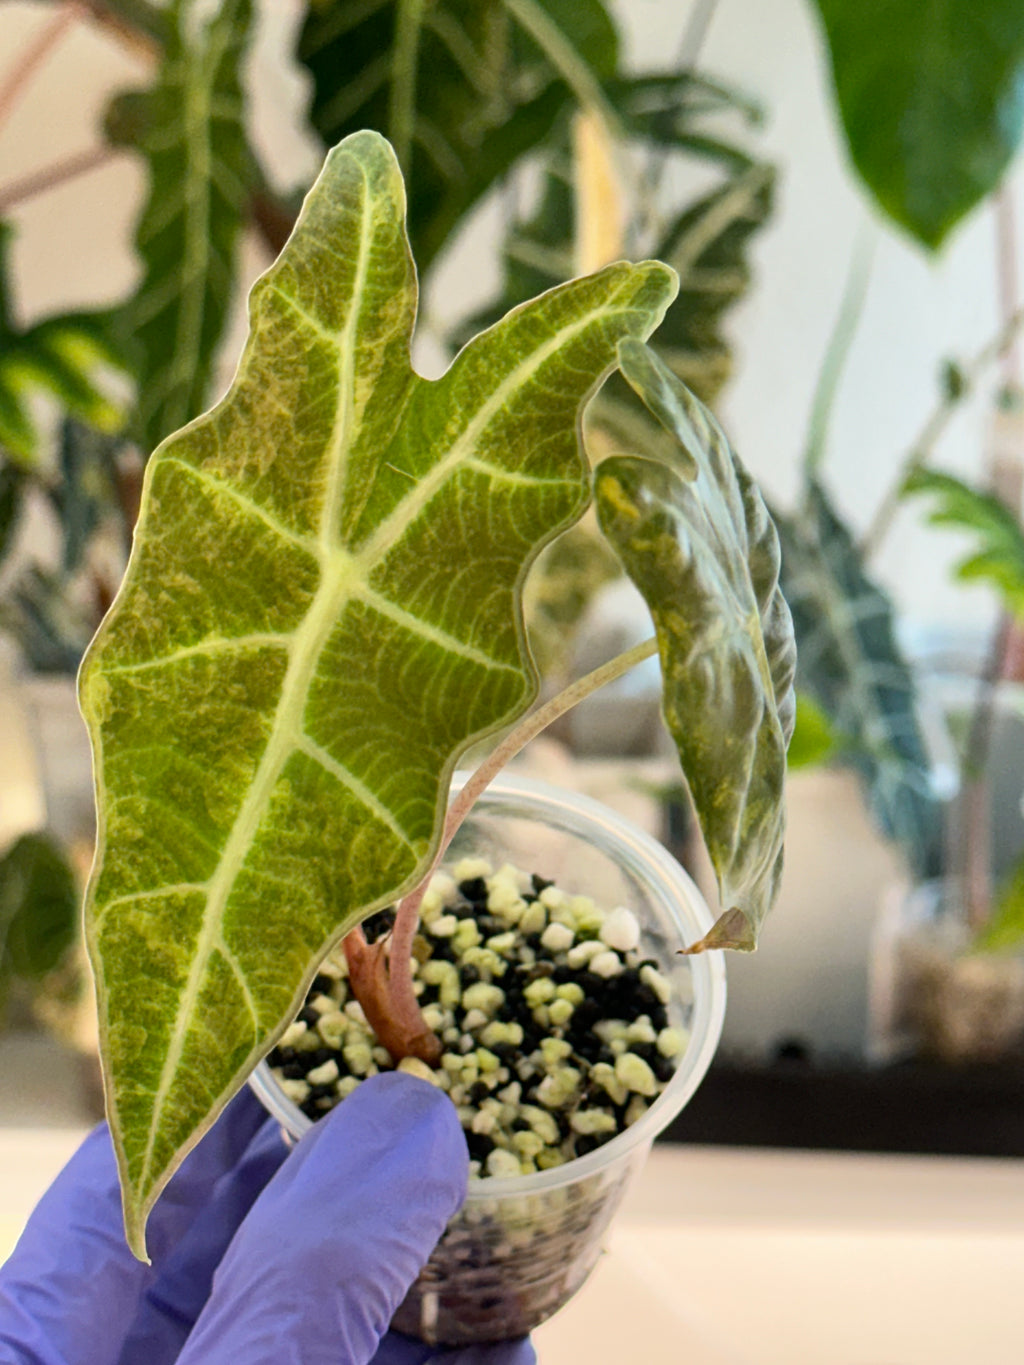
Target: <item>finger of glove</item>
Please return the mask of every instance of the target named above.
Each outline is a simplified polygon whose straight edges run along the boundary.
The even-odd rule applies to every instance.
[[[400,1072],[371,1077],[305,1136],[257,1200],[231,1244],[214,1281],[211,1297],[179,1358],[179,1365],[231,1365],[241,1358],[249,1365],[367,1365],[394,1313],[465,1194],[469,1156],[455,1110],[445,1095],[428,1083]]]
[[[104,1365],[116,1358],[117,1346],[132,1317],[149,1270],[132,1256],[125,1242],[118,1182],[108,1130],[103,1124],[91,1133],[40,1201],[12,1255],[0,1270],[0,1343],[35,1365]]]
[[[174,1251],[198,1214],[207,1208],[217,1182],[238,1163],[267,1121],[267,1111],[247,1086],[228,1105],[213,1127],[186,1158],[158,1200],[147,1224],[146,1241],[153,1265],[157,1271]]]
[[[114,1360],[153,1272],[131,1254],[125,1240],[118,1174],[108,1129],[103,1123],[89,1135],[40,1201],[16,1247],[0,1271],[0,1342],[40,1365],[58,1362],[62,1365],[103,1365]],[[158,1258],[177,1240],[207,1196],[220,1169],[263,1114],[255,1099],[232,1103],[223,1119],[184,1164],[154,1212],[152,1241]]]
[[[471,1345],[459,1348],[447,1348],[428,1345],[393,1332],[384,1337],[371,1365],[536,1365],[536,1353],[528,1337],[503,1342]]]
[[[210,1294],[213,1276],[231,1240],[255,1200],[288,1155],[278,1121],[267,1118],[240,1158],[218,1178],[204,1207],[195,1215],[189,1228],[159,1265],[141,1299],[137,1314],[125,1338],[119,1365],[137,1365],[141,1360],[153,1365],[176,1360]]]

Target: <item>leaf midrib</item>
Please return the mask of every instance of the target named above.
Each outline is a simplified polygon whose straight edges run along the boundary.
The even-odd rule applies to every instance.
[[[361,228],[350,311],[337,342],[343,361],[339,374],[338,407],[327,455],[328,475],[320,521],[318,545],[321,563],[321,581],[305,619],[292,636],[289,661],[268,742],[255,776],[232,827],[214,875],[210,878],[201,928],[188,979],[177,1008],[171,1039],[154,1098],[152,1118],[142,1164],[142,1181],[148,1182],[160,1115],[180,1063],[188,1029],[181,1023],[192,1015],[211,956],[221,940],[221,915],[282,770],[301,737],[301,716],[324,641],[351,592],[358,571],[350,555],[330,542],[333,512],[342,487],[353,419],[355,364],[355,333],[367,277],[373,219],[369,189],[364,172]]]
[[[148,1180],[158,1125],[156,1120],[170,1091],[184,1048],[185,1034],[180,1021],[188,1018],[198,995],[209,959],[219,940],[220,916],[285,761],[305,740],[293,717],[301,713],[326,636],[346,605],[369,580],[371,569],[396,542],[517,389],[572,337],[591,326],[595,317],[609,309],[607,303],[557,331],[501,382],[435,467],[410,492],[354,555],[330,544],[332,497],[326,495],[319,528],[323,578],[304,621],[294,634],[289,662],[268,743],[255,777],[230,834],[210,887],[193,965],[177,1011],[171,1043],[154,1099],[153,1118],[143,1159],[140,1185]],[[359,312],[353,292],[353,306],[339,342],[348,360],[339,377],[339,413],[331,443],[333,455],[327,493],[337,494],[343,485],[345,441],[351,419],[353,379],[352,336]],[[368,256],[369,198],[367,193],[356,283],[363,279]],[[411,842],[390,813],[377,811],[411,848]]]

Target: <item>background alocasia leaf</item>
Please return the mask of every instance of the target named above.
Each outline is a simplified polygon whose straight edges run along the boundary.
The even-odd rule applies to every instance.
[[[941,812],[931,783],[929,758],[918,721],[915,680],[897,645],[892,602],[867,575],[860,550],[831,505],[820,482],[809,480],[799,516],[775,516],[782,547],[782,586],[791,609],[799,642],[798,683],[820,705],[844,740],[841,759],[856,768],[864,782],[871,809],[883,832],[900,843],[916,875],[936,876],[941,848]]]
[[[743,296],[749,286],[748,241],[770,215],[775,175],[770,165],[754,165],[737,157],[732,178],[691,205],[670,226],[651,254],[672,266],[680,280],[680,291],[657,335],[657,352],[673,373],[704,402],[713,403],[732,371],[732,349],[722,329],[725,312]],[[637,404],[619,375],[613,375],[594,406],[591,420],[622,446],[632,449],[671,449],[672,437]]]
[[[840,115],[854,164],[882,209],[926,246],[935,248],[972,208],[995,189],[1020,142],[1024,124],[1024,9],[1018,0],[814,0],[824,23]]]
[[[111,1126],[122,1167],[130,1241],[141,1251],[146,1213],[169,1174],[286,1024],[330,943],[421,877],[437,842],[452,768],[467,744],[522,712],[536,692],[521,621],[521,579],[542,545],[584,510],[588,483],[578,437],[579,408],[614,362],[618,340],[650,333],[675,290],[672,273],[658,263],[614,266],[538,298],[471,343],[436,383],[417,378],[408,359],[418,291],[404,230],[402,180],[391,148],[376,134],[361,132],[333,151],[282,257],[252,291],[251,336],[231,392],[209,415],[166,442],[152,457],[132,560],[121,593],[82,666],[81,698],[95,750],[101,843],[89,895],[88,934],[98,979]]]
[[[310,119],[327,146],[360,129],[371,128],[387,135],[396,147],[408,186],[410,236],[420,269],[425,271],[469,209],[526,153],[536,149],[560,115],[615,70],[618,52],[617,32],[600,0],[490,0],[433,0],[428,5],[386,0],[370,5],[353,5],[350,0],[312,0],[300,35],[298,55],[314,80]],[[548,49],[536,40],[537,31],[548,37]]]
[[[696,948],[754,948],[761,923],[773,901],[781,875],[786,747],[793,727],[795,652],[790,614],[778,586],[779,552],[776,532],[757,487],[736,458],[715,419],[646,345],[626,340],[619,345],[620,370],[653,414],[679,441],[677,460],[671,464],[618,455],[600,463],[595,478],[599,521],[651,611],[657,631],[663,678],[664,716],[676,744],[720,888],[722,915]]]
[[[901,491],[903,496],[931,495],[934,509],[929,514],[930,523],[973,534],[977,548],[957,565],[956,576],[964,582],[985,581],[995,587],[1008,611],[1018,617],[1024,616],[1024,533],[1015,515],[997,496],[977,490],[955,476],[939,471],[920,469],[908,476]]]
[[[32,495],[38,504],[49,504],[60,532],[60,559],[57,565],[20,559],[9,567],[5,592],[0,599],[0,627],[16,639],[26,664],[37,672],[57,672],[74,676],[86,647],[116,590],[117,565],[93,554],[96,542],[103,540],[108,554],[124,528],[110,512],[122,497],[118,459],[126,444],[124,437],[105,434],[70,418],[61,424],[56,469],[39,468],[30,474],[16,466],[4,464],[0,455],[0,564],[17,539],[24,507]]]
[[[207,401],[216,352],[232,297],[236,273],[235,254],[253,173],[243,125],[244,104],[241,76],[251,18],[251,0],[224,0],[204,24],[192,0],[175,0],[166,19],[166,36],[156,81],[151,90],[120,95],[107,116],[108,136],[139,151],[148,163],[149,193],[136,229],[135,240],[145,277],[115,321],[133,363],[138,383],[134,436],[146,451],[203,409]]]

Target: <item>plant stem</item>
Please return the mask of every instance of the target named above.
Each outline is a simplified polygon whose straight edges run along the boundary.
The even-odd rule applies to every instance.
[[[569,87],[582,108],[594,111],[605,125],[613,141],[619,143],[625,142],[625,135],[618,117],[589,66],[572,45],[559,25],[550,17],[545,6],[534,0],[504,0],[506,8],[520,25],[528,33]]]
[[[527,716],[512,729],[468,779],[450,807],[435,864],[443,855],[458,829],[479,797],[501,769],[533,739],[556,720],[594,691],[613,681],[656,652],[657,640],[652,638],[625,652],[576,681]]]
[[[101,146],[77,153],[9,184],[0,190],[0,214],[23,202],[103,165],[117,155],[119,149],[107,146]]]
[[[956,391],[947,393],[929,417],[897,471],[897,475],[882,501],[861,543],[861,550],[865,560],[875,553],[890,528],[901,499],[902,488],[909,476],[926,465],[958,405],[972,394],[977,383],[986,370],[1012,346],[1024,323],[1024,306],[1018,308],[1004,322],[996,334],[960,372],[960,382]]]
[[[838,314],[830,336],[815,388],[802,467],[804,483],[816,477],[826,453],[828,428],[837,390],[864,309],[877,237],[872,229],[865,227],[858,234],[851,259]]]
[[[424,12],[424,0],[399,0],[395,22],[395,43],[391,74],[388,116],[388,131],[400,166],[405,176],[409,176],[413,141],[419,56],[419,48]]]
[[[84,11],[78,3],[71,2],[60,7],[50,20],[42,25],[23,53],[0,92],[0,127],[7,120],[35,74],[73,23],[81,17]]]
[[[658,642],[653,638],[616,657],[575,682],[523,718],[505,737],[468,779],[450,806],[439,846],[427,872],[415,888],[398,902],[392,934],[369,945],[360,927],[350,932],[344,940],[350,985],[380,1043],[386,1047],[395,1062],[412,1055],[434,1066],[440,1057],[440,1044],[424,1021],[412,985],[412,951],[419,920],[419,909],[434,871],[471,808],[498,772],[538,734],[595,690],[612,681],[656,652]]]
[[[158,57],[166,42],[169,22],[167,11],[144,0],[118,0],[114,7],[100,0],[80,0],[97,25],[107,30],[133,55],[151,60]]]
[[[963,798],[963,818],[958,861],[962,871],[967,921],[973,933],[978,934],[989,918],[992,893],[991,857],[990,796],[987,770],[991,747],[997,685],[1003,670],[1003,663],[1010,633],[1010,618],[1003,615],[980,678],[963,760],[964,793]]]

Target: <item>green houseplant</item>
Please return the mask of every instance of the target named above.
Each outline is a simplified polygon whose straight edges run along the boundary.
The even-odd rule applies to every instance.
[[[45,7],[0,91],[0,134],[39,71],[79,25],[133,59],[138,73],[135,88],[110,100],[91,149],[0,186],[0,217],[17,223],[21,207],[47,190],[122,155],[134,159],[146,182],[134,225],[139,274],[129,293],[94,308],[23,322],[6,224],[0,282],[0,629],[16,641],[27,676],[71,680],[85,646],[110,602],[130,547],[144,461],[161,438],[202,410],[216,386],[216,363],[232,307],[247,286],[242,248],[246,234],[272,256],[291,230],[306,183],[278,187],[254,128],[245,62],[253,43],[259,9],[245,0],[204,16],[187,0],[163,7],[135,3]],[[684,284],[664,327],[672,366],[706,401],[712,399],[731,367],[720,316],[747,286],[746,244],[770,210],[772,173],[721,129],[758,119],[750,100],[693,70],[691,41],[677,64],[636,74],[628,70],[616,26],[603,4],[503,3],[480,9],[457,2],[413,8],[390,0],[362,15],[342,0],[308,0],[290,52],[279,55],[306,74],[312,98],[294,120],[326,147],[357,128],[375,127],[392,139],[409,188],[409,233],[426,284],[478,204],[496,190],[513,202],[500,296],[488,310],[493,319],[539,291],[603,261],[580,264],[584,220],[611,222],[610,256],[652,254],[673,263]],[[557,671],[557,644],[578,607],[566,565],[611,561],[596,537],[581,531],[561,544],[531,617],[537,652]],[[594,132],[624,187],[606,207],[575,186],[581,122]],[[690,160],[716,173],[713,190],[683,201],[656,193],[665,167]],[[50,556],[30,532],[41,512],[53,527],[58,553]],[[516,187],[538,168],[545,186],[538,205]],[[466,327],[459,321],[435,343],[451,350]],[[40,906],[40,936],[49,938],[52,920]],[[623,171],[642,158],[652,174]]]
[[[123,1175],[128,1238],[141,1255],[146,1214],[183,1155],[290,1023],[325,952],[369,914],[398,901],[390,958],[355,937],[350,962],[370,957],[364,1012],[392,1014],[401,1026],[391,1056],[431,1052],[409,1002],[409,952],[424,881],[456,819],[445,814],[449,773],[468,742],[509,723],[528,706],[535,687],[523,642],[519,597],[524,572],[542,544],[584,509],[590,487],[578,446],[579,408],[614,363],[679,443],[673,459],[616,455],[598,465],[593,487],[603,528],[653,608],[665,681],[666,710],[721,879],[723,915],[693,948],[752,947],[781,871],[783,757],[791,721],[793,654],[788,612],[777,588],[777,540],[761,498],[711,417],[643,343],[675,291],[673,273],[661,264],[613,265],[520,307],[463,349],[441,381],[419,380],[407,361],[417,288],[404,231],[402,182],[389,145],[368,132],[348,138],[331,155],[286,250],[252,295],[252,334],[232,389],[215,409],[163,444],[148,466],[143,506],[128,576],[82,667],[81,699],[95,745],[100,839],[89,895],[88,934],[97,976],[110,1122]],[[571,696],[530,717],[499,745],[491,767]],[[487,763],[451,808],[457,813],[487,777]]]

